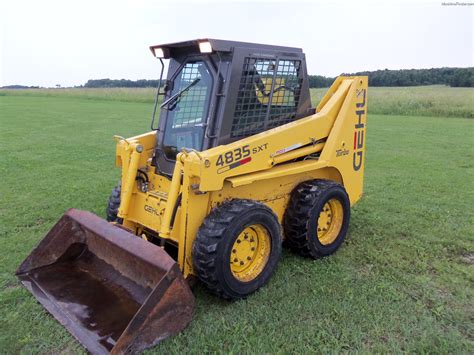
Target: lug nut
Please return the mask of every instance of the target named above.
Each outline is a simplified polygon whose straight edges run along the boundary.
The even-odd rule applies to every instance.
[[[232,252],[235,253],[236,253],[236,249],[233,249]]]
[[[237,243],[241,243],[241,240],[239,239],[237,239]]]
[[[238,259],[236,258],[235,257],[234,262],[238,262]]]
[[[240,261],[240,265],[244,265],[244,262],[242,261]]]
[[[248,255],[247,260],[250,261],[251,259],[250,255],[249,257]]]
[[[253,247],[252,246],[251,251],[255,251],[255,247]]]

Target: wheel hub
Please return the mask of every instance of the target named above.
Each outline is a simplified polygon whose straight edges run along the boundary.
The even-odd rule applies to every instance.
[[[327,201],[323,207],[319,215],[317,223],[317,236],[322,245],[327,245],[333,243],[339,234],[342,226],[343,218],[343,208],[341,202],[334,198]]]
[[[246,227],[238,236],[233,245],[230,255],[230,261],[232,274],[240,281],[250,281],[256,278],[264,268],[268,260],[270,253],[270,237],[268,231],[262,226],[257,224]]]

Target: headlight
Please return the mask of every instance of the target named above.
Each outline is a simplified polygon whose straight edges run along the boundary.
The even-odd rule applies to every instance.
[[[212,53],[212,47],[210,42],[208,41],[204,41],[206,42],[199,42],[199,48],[201,53]]]
[[[169,58],[169,51],[167,48],[153,47],[152,49],[155,56],[155,57],[160,58]]]

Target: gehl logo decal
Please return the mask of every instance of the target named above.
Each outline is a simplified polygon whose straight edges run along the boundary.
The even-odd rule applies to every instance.
[[[144,210],[149,213],[154,214],[157,216],[159,216],[160,215],[158,211],[154,208],[151,206],[145,204],[144,206]]]
[[[362,102],[356,103],[356,113],[355,111],[357,117],[355,126],[354,137],[353,170],[357,171],[361,169],[363,158],[363,151],[365,126],[363,118],[366,112],[365,105],[366,107],[366,89],[356,90],[356,97],[359,98],[362,96]]]

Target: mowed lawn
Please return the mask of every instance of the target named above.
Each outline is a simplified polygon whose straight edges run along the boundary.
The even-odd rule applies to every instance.
[[[195,290],[197,305],[194,320],[184,332],[163,342],[150,352],[171,353],[231,352],[236,353],[297,353],[338,351],[473,353],[474,286],[474,120],[454,117],[404,116],[371,114],[369,105],[366,166],[365,197],[353,209],[350,231],[345,244],[334,256],[314,261],[284,251],[278,270],[267,286],[246,300],[230,303],[210,295],[199,284]],[[83,352],[81,347],[35,300],[19,283],[14,275],[15,269],[44,235],[68,208],[73,207],[91,211],[103,217],[108,196],[119,177],[119,170],[114,167],[114,134],[129,136],[149,130],[151,108],[150,103],[62,96],[4,96],[0,95],[0,353],[68,353]],[[472,107],[472,102],[464,102],[466,108]],[[469,98],[474,91],[466,91]]]

